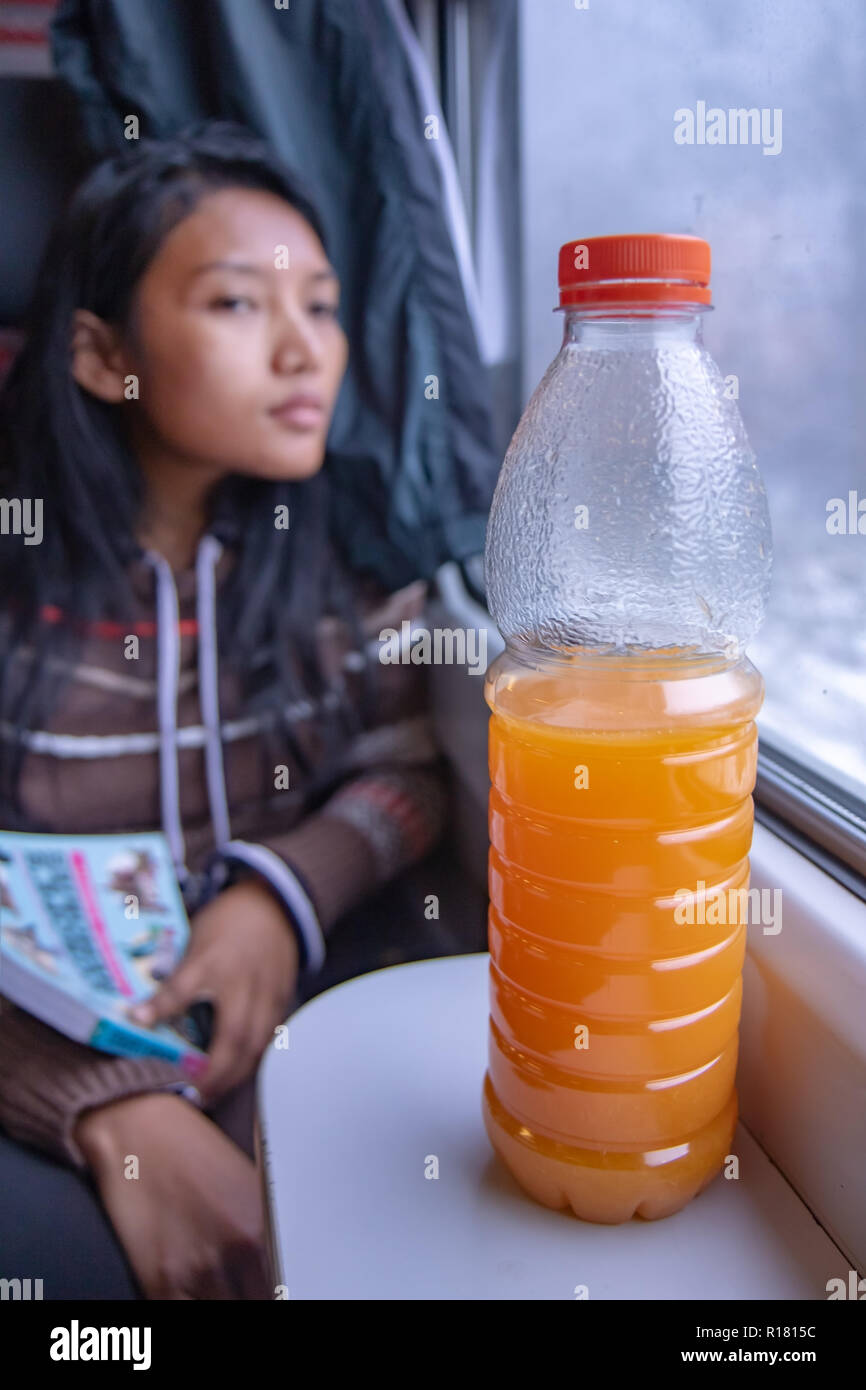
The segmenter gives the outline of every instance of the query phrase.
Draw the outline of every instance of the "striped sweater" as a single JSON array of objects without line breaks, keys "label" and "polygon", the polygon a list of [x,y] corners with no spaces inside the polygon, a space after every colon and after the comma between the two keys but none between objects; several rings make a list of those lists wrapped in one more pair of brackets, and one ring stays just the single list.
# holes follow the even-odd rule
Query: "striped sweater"
[{"label": "striped sweater", "polygon": [[[275,750],[273,729],[245,707],[231,672],[216,668],[215,607],[232,558],[212,535],[204,537],[194,568],[176,575],[154,554],[137,563],[131,575],[140,610],[130,625],[91,624],[72,670],[57,669],[66,684],[49,728],[27,733],[21,796],[29,828],[56,833],[106,833],[163,828],[168,837],[191,913],[204,890],[208,866],[239,862],[263,876],[280,897],[299,939],[302,965],[313,971],[322,964],[328,933],[347,911],[437,845],[446,819],[446,772],[432,735],[424,667],[379,662],[379,632],[422,614],[428,586],[421,580],[390,595],[370,580],[356,580],[356,604],[363,623],[364,651],[357,651],[348,624],[331,614],[320,619],[315,641],[329,685],[323,699],[336,702],[342,694],[357,705],[361,668],[366,661],[376,683],[374,712],[348,742],[335,767],[325,759],[321,701],[303,700],[288,709],[281,745]],[[10,1135],[80,1169],[85,1164],[72,1132],[82,1110],[138,1092],[182,1085],[187,1079],[173,1064],[160,1060],[115,1058],[67,1038],[0,998],[0,1124]],[[47,611],[44,621],[63,621],[60,613]],[[8,809],[0,805],[0,826],[8,824]]]}]

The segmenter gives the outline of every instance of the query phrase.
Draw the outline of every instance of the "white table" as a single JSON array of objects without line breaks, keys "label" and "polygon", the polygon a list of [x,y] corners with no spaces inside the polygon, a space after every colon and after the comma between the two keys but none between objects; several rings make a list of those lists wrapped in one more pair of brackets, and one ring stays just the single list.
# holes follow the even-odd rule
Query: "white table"
[{"label": "white table", "polygon": [[[492,1151],[481,1118],[481,1089],[487,1054],[489,956],[485,953],[393,966],[342,984],[309,1001],[288,1020],[288,1049],[271,1048],[259,1074],[259,1105],[281,1279],[291,1299],[574,1299],[577,1286],[586,1285],[590,1299],[825,1299],[828,1278],[847,1275],[848,1262],[747,1131],[739,1125],[733,1146],[740,1159],[739,1180],[717,1179],[679,1214],[660,1221],[601,1226],[540,1206],[525,1195]],[[432,1155],[438,1159],[438,1179],[424,1177]]]}]

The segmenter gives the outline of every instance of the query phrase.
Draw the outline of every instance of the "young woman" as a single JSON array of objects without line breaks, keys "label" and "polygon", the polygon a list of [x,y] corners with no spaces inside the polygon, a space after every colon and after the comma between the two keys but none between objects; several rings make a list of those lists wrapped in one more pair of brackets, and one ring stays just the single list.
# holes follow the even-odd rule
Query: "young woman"
[{"label": "young woman", "polygon": [[[443,768],[430,734],[422,667],[379,663],[377,634],[423,610],[423,582],[389,595],[369,577],[350,576],[331,534],[325,455],[328,426],[346,363],[347,341],[339,320],[338,285],[311,202],[259,141],[222,123],[163,143],[144,143],[95,167],[74,196],[44,256],[28,336],[2,393],[0,496],[42,502],[42,540],[0,536],[0,828],[63,833],[165,830],[192,921],[191,948],[154,997],[152,1018],[168,1018],[209,999],[216,1015],[209,1066],[195,1093],[169,1062],[114,1057],[74,1043],[4,1000],[0,1014],[0,1122],[21,1155],[41,1149],[94,1185],[145,1297],[273,1297],[262,1245],[262,1211],[248,1128],[234,1137],[214,1121],[222,1104],[250,1082],[275,1028],[290,1012],[302,979],[316,978],[335,922],[437,844],[444,821]],[[140,1180],[125,1180],[125,1155],[138,1155]]]}]

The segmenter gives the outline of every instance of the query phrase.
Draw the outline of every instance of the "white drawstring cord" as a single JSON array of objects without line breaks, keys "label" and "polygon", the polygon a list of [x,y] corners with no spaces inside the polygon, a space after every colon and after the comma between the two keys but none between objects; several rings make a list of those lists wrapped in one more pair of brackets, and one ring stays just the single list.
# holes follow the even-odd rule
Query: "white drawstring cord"
[{"label": "white drawstring cord", "polygon": [[180,809],[177,739],[177,700],[180,658],[179,617],[177,593],[171,569],[167,561],[155,551],[146,551],[146,557],[155,570],[157,615],[157,697],[160,751],[159,766],[162,825],[167,837],[178,880],[182,886],[189,877],[185,862],[185,847]]},{"label": "white drawstring cord", "polygon": [[215,567],[222,553],[222,546],[215,536],[206,535],[200,543],[196,557],[198,634],[199,644],[199,684],[202,718],[206,733],[205,757],[208,797],[216,846],[221,851],[232,838],[225,782],[219,704],[217,622],[216,618]]}]

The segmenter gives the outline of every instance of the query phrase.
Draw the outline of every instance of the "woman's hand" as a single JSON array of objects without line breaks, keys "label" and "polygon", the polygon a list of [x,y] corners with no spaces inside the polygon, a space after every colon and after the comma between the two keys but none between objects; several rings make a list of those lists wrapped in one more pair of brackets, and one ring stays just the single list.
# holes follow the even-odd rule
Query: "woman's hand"
[{"label": "woman's hand", "polygon": [[[255,1070],[267,1045],[273,1039],[274,1029],[286,1019],[296,988],[299,962],[297,939],[279,903],[258,879],[251,878],[227,889],[195,915],[190,946],[181,963],[145,1005],[131,1010],[132,1017],[146,1024],[182,1015],[195,1000],[210,1000],[215,1008],[215,1022],[207,1069],[195,1082],[206,1106],[210,1106]],[[151,1011],[149,1017],[141,1014],[142,1007]]]},{"label": "woman's hand", "polygon": [[[273,1277],[265,1250],[261,1184],[255,1163],[208,1118],[182,1098],[170,1094],[150,1093],[125,1098],[85,1112],[76,1124],[75,1137],[96,1182],[104,1206],[146,1299],[273,1299]],[[131,1176],[130,1158],[138,1160],[135,1173]]]}]

